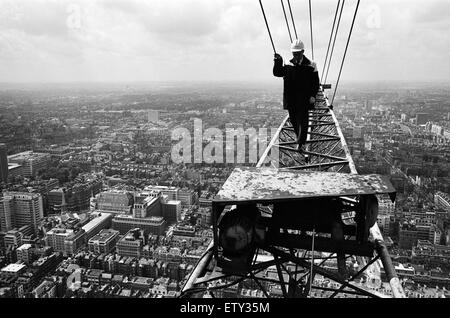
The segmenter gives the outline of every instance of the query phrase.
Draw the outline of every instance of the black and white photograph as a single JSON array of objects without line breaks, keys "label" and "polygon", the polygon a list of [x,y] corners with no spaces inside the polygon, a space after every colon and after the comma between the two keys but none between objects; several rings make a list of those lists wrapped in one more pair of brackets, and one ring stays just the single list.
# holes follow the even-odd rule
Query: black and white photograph
[{"label": "black and white photograph", "polygon": [[210,316],[239,313],[275,314],[283,309],[293,310],[301,301],[327,304],[324,299],[337,299],[345,304],[371,299],[413,299],[450,298],[450,58],[450,0],[0,0],[0,298],[14,300],[14,307],[29,298],[67,299],[97,302],[97,298],[121,300],[125,309],[130,300],[172,314],[191,313]]}]

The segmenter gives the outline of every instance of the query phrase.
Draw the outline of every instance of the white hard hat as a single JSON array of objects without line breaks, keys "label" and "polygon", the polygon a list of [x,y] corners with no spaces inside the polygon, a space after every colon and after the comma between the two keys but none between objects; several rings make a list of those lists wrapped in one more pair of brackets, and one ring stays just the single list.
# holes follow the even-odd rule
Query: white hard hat
[{"label": "white hard hat", "polygon": [[291,47],[291,52],[296,52],[303,51],[304,49],[304,43],[299,39],[297,39],[293,41]]}]

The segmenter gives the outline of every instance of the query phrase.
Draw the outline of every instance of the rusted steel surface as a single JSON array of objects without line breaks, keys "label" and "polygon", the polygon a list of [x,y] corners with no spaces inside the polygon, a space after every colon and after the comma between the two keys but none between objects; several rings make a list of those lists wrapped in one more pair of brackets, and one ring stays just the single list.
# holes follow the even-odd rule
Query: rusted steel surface
[{"label": "rusted steel surface", "polygon": [[329,172],[307,171],[298,171],[290,169],[277,169],[264,167],[262,168],[235,168],[214,199],[215,202],[227,202],[258,201],[284,199],[290,199],[314,197],[330,197],[366,194],[374,194],[393,193],[395,190],[390,182],[386,177],[378,175],[361,175]]}]

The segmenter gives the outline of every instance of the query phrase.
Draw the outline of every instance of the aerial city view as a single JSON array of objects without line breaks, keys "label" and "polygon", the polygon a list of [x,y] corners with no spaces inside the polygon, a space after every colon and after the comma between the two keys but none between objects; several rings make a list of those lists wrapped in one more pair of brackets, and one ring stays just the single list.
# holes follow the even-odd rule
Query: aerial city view
[{"label": "aerial city view", "polygon": [[[0,298],[279,298],[373,297],[450,298],[450,83],[448,58],[450,18],[445,14],[449,1],[348,1],[345,5],[340,1],[244,1],[50,1],[0,0]],[[347,223],[344,210],[353,212]]]}]

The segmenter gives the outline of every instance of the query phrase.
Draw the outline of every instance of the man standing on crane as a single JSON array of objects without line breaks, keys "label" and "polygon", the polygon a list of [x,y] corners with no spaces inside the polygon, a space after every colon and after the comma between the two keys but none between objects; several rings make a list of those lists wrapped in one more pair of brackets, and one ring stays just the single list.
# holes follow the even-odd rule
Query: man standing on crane
[{"label": "man standing on crane", "polygon": [[309,118],[308,110],[314,108],[315,98],[319,89],[320,82],[317,68],[315,63],[311,61],[303,55],[304,51],[304,44],[300,39],[295,39],[291,46],[291,51],[294,57],[290,60],[290,64],[283,65],[283,58],[275,52],[274,59],[273,75],[277,77],[283,77],[284,81],[283,102],[283,108],[288,110],[290,120],[297,137],[298,149],[300,151],[304,150],[307,135]]}]

